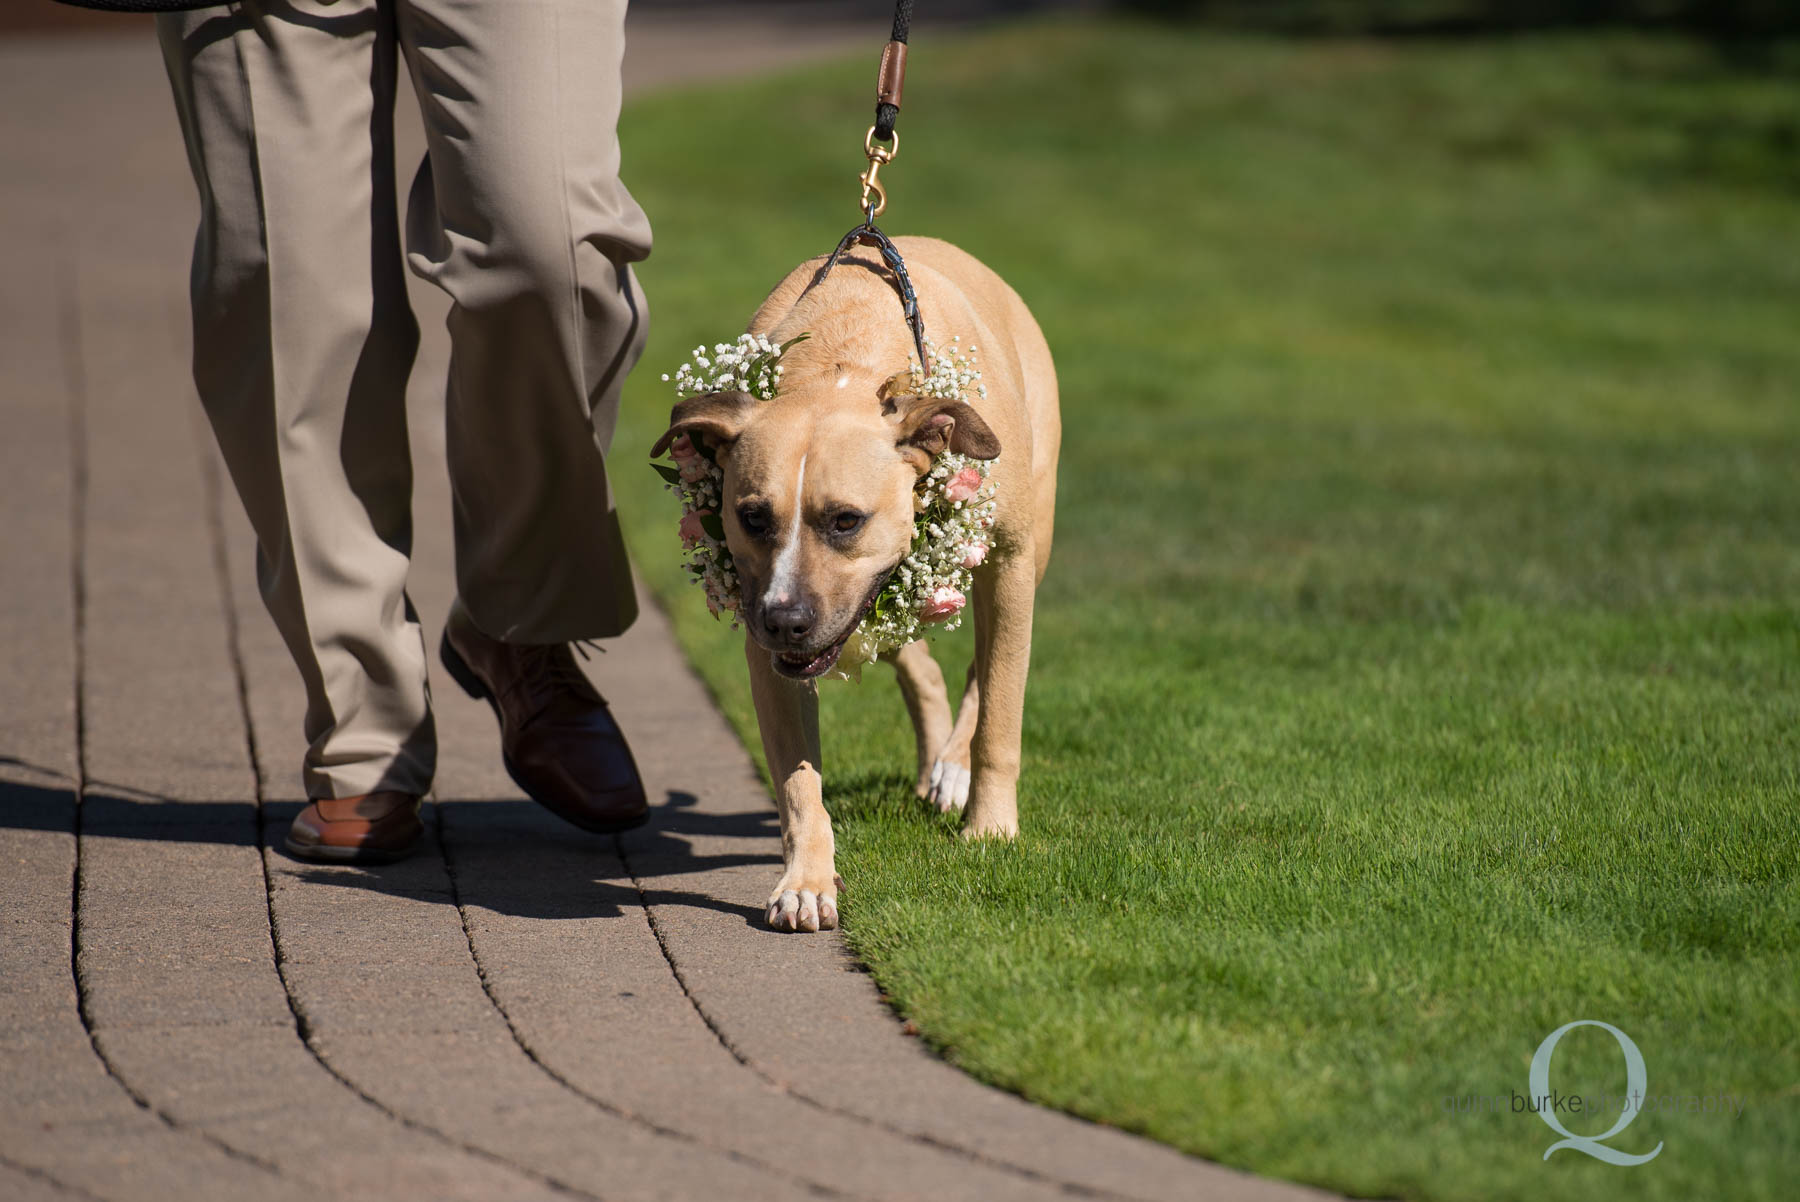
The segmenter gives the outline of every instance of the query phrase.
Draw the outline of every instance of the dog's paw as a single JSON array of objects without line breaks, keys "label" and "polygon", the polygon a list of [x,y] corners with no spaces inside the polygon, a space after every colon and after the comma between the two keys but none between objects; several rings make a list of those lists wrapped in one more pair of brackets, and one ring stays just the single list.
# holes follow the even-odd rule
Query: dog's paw
[{"label": "dog's paw", "polygon": [[972,773],[969,767],[953,760],[939,759],[933,764],[927,796],[941,812],[961,811],[967,804]]},{"label": "dog's paw", "polygon": [[836,929],[839,924],[836,894],[844,888],[841,877],[833,875],[829,886],[812,888],[806,887],[805,882],[795,882],[795,887],[788,887],[790,882],[785,878],[772,895],[767,905],[766,921],[773,929],[790,932],[811,932]]},{"label": "dog's paw", "polygon": [[1016,821],[998,821],[968,822],[960,832],[961,838],[966,841],[989,840],[1011,841],[1017,838],[1019,831],[1018,825]]}]

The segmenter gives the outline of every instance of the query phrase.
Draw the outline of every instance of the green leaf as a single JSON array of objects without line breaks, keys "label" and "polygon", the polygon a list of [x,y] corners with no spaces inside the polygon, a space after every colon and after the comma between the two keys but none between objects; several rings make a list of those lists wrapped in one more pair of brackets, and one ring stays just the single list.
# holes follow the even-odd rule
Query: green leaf
[{"label": "green leaf", "polygon": [[700,516],[700,523],[703,530],[711,537],[722,542],[726,537],[720,517],[716,514],[706,514]]},{"label": "green leaf", "polygon": [[661,463],[653,462],[649,465],[665,480],[672,484],[680,484],[681,478],[679,470],[671,466]]}]

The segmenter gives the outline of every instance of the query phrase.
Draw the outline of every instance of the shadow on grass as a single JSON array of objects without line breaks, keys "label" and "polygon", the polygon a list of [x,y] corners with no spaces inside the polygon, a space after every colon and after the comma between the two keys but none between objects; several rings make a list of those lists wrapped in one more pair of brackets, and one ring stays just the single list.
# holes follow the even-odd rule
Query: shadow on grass
[{"label": "shadow on grass", "polygon": [[953,837],[960,828],[961,815],[957,813],[940,813],[933,804],[915,796],[913,778],[910,773],[870,770],[856,775],[827,779],[827,806],[836,825],[845,830],[863,824],[890,823],[937,828],[939,833]]}]

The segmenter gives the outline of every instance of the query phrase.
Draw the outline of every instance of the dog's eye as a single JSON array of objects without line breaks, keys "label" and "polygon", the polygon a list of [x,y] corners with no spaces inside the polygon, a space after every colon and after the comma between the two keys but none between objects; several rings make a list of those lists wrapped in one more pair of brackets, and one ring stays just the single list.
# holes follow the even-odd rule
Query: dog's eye
[{"label": "dog's eye", "polygon": [[860,529],[866,520],[866,516],[855,511],[845,510],[834,514],[830,521],[830,527],[833,533],[841,535],[848,535]]},{"label": "dog's eye", "polygon": [[763,537],[769,533],[771,526],[771,516],[768,507],[763,505],[752,505],[740,508],[738,512],[738,520],[745,531],[753,537]]}]

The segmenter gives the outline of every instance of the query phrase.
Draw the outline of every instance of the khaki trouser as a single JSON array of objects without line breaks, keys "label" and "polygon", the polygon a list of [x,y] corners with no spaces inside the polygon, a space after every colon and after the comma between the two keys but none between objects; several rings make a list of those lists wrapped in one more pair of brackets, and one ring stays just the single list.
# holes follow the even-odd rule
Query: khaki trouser
[{"label": "khaki trouser", "polygon": [[403,61],[423,112],[428,149],[407,201],[405,263],[453,298],[446,426],[460,598],[481,630],[510,642],[542,643],[619,634],[636,617],[633,591],[604,464],[624,378],[642,350],[648,314],[629,265],[650,251],[649,223],[617,177],[624,0],[256,0],[159,18],[158,29],[202,205],[192,271],[195,383],[257,536],[260,591],[301,672],[307,694],[305,781],[310,797],[347,797],[378,789],[428,790],[436,758],[422,635],[405,590],[410,542],[410,461],[403,397],[419,334],[406,300],[395,189],[392,115],[398,68]]}]

